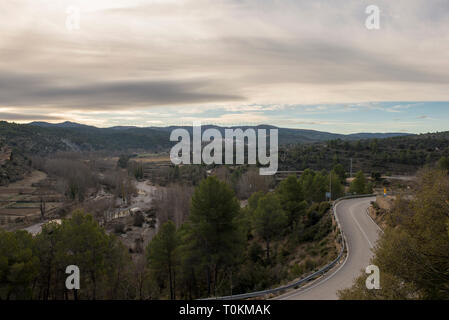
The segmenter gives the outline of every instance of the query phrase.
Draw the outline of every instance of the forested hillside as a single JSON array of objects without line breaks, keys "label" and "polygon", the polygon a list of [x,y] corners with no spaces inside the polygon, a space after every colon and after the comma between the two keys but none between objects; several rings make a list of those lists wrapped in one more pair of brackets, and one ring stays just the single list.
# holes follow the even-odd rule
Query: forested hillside
[{"label": "forested hillside", "polygon": [[148,129],[133,128],[125,131],[109,129],[103,129],[87,126],[76,125],[58,126],[42,126],[17,124],[0,121],[0,158],[4,160],[0,164],[0,185],[16,181],[22,178],[24,174],[30,170],[32,156],[45,157],[60,152],[76,152],[105,151],[110,154],[117,154],[138,151],[152,151],[165,150],[170,146],[169,133]]},{"label": "forested hillside", "polygon": [[12,147],[32,154],[47,155],[54,152],[61,151],[83,151],[106,150],[118,150],[118,151],[139,149],[144,150],[155,150],[166,148],[170,145],[168,133],[148,128],[132,128],[124,130],[119,130],[98,128],[90,126],[47,126],[28,124],[15,124],[2,121],[0,124],[0,139],[4,141]]},{"label": "forested hillside", "polygon": [[[280,148],[280,170],[330,169],[339,163],[343,165],[346,171],[349,171],[351,157],[353,161],[353,172],[360,170],[371,173],[412,174],[425,164],[433,164],[442,156],[449,156],[449,132],[400,136],[396,133],[386,134],[358,134],[344,135],[308,130],[278,128]],[[2,156],[5,160],[0,169],[0,185],[19,179],[28,169],[31,156],[46,156],[59,152],[73,151],[77,152],[96,151],[105,151],[115,155],[146,151],[155,152],[168,151],[173,142],[169,141],[170,131],[178,127],[145,128],[127,127],[99,128],[68,122],[57,124],[38,122],[30,124],[17,124],[0,121],[0,145]],[[224,133],[224,127],[204,126],[203,129],[215,127]],[[8,155],[5,150],[12,152],[14,160],[8,160]],[[252,128],[272,129],[276,127],[268,126],[260,126]],[[361,137],[374,137],[374,139],[356,140]],[[182,127],[191,131],[193,127]],[[242,127],[243,130],[252,127]]]},{"label": "forested hillside", "polygon": [[305,144],[298,144],[281,147],[280,152],[280,170],[303,170],[307,168],[318,169],[329,169],[339,163],[344,165],[346,171],[350,170],[351,158],[353,165],[353,172],[360,170],[371,173],[394,174],[413,174],[420,168],[426,165],[433,165],[443,156],[449,156],[449,132],[404,136],[381,139],[367,139],[355,141],[331,140],[325,143]]},{"label": "forested hillside", "polygon": [[[170,132],[177,128],[183,128],[192,131],[192,127],[148,127],[144,128],[136,127],[122,127],[100,128],[69,122],[58,124],[51,124],[43,122],[36,122],[29,124],[17,124],[0,121],[0,139],[5,140],[12,146],[34,154],[46,154],[58,151],[81,151],[104,150],[150,150],[154,151],[168,148],[171,144],[169,140]],[[333,139],[354,140],[364,137],[377,137],[381,138],[400,135],[396,133],[386,134],[359,134],[345,135],[309,130],[279,128],[279,144],[298,143],[311,143]],[[272,129],[277,127],[262,125],[254,127],[240,127],[244,130],[249,128],[264,129]],[[224,127],[206,125],[202,129],[215,128],[224,134]]]},{"label": "forested hillside", "polygon": [[[62,220],[62,224],[50,223],[44,226],[43,231],[34,237],[25,231],[7,232],[0,230],[0,299],[180,299],[194,299],[269,288],[312,272],[336,258],[338,251],[338,233],[329,210],[330,204],[325,201],[321,173],[312,173],[300,180],[292,176],[280,183],[274,192],[257,192],[250,197],[248,206],[241,208],[233,190],[224,182],[215,177],[204,179],[196,188],[191,199],[190,214],[187,220],[177,228],[171,219],[162,224],[157,234],[142,253],[133,257],[116,235],[107,233],[91,215],[80,211],[73,212],[70,218]],[[81,278],[81,288],[75,295],[64,286],[66,265],[78,265],[84,272]],[[313,194],[303,191],[310,184],[318,191]]]}]

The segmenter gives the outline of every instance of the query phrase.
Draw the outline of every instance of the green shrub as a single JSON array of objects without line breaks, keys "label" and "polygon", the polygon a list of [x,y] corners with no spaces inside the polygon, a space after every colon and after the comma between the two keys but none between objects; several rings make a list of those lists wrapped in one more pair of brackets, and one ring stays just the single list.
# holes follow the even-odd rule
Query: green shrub
[{"label": "green shrub", "polygon": [[291,279],[292,278],[297,278],[303,274],[304,274],[305,270],[304,264],[294,264],[290,270]]},{"label": "green shrub", "polygon": [[307,258],[304,263],[305,272],[308,272],[313,271],[316,267],[316,262],[313,260],[309,258]]},{"label": "green shrub", "polygon": [[125,231],[124,232],[125,226],[123,223],[119,223],[114,226],[114,232],[118,234],[123,234]]},{"label": "green shrub", "polygon": [[264,251],[260,244],[256,242],[253,242],[250,246],[248,252],[249,250],[248,254],[252,262],[257,262],[261,261],[264,254]]}]

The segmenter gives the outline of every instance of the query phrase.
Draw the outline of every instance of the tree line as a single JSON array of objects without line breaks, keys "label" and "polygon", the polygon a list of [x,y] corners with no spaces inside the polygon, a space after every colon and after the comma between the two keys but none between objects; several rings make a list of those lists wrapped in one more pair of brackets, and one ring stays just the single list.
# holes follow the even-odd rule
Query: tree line
[{"label": "tree line", "polygon": [[[107,234],[91,216],[79,211],[74,213],[70,219],[63,220],[62,224],[52,223],[44,226],[42,232],[35,237],[24,231],[8,232],[0,231],[0,299],[40,299],[44,300],[53,299],[114,299],[136,297],[132,290],[133,278],[129,271],[131,261],[127,250],[115,236]],[[81,291],[70,291],[66,289],[65,284],[66,275],[65,270],[68,265],[77,265],[81,271]]]},{"label": "tree line", "polygon": [[[327,175],[323,172],[309,171],[299,178],[291,176],[281,182],[273,192],[255,192],[248,200],[248,205],[241,209],[233,190],[229,185],[215,177],[209,177],[201,182],[192,196],[190,212],[188,220],[177,229],[172,221],[166,222],[146,250],[150,275],[158,284],[161,298],[169,298],[194,299],[264,289],[313,269],[336,256],[337,252],[333,241],[336,234],[325,197],[329,187],[329,179],[342,191],[341,179],[336,172]],[[320,262],[308,260],[308,252],[304,253],[299,262],[301,269],[292,263],[297,248],[305,244],[322,249],[323,256]]]},{"label": "tree line", "polygon": [[352,141],[347,141],[339,139],[329,141],[325,143],[303,144],[294,144],[282,146],[279,151],[280,157],[280,170],[303,170],[307,168],[318,169],[330,169],[338,163],[345,164],[345,168],[349,168],[351,159],[355,170],[361,170],[371,173],[378,173],[409,174],[414,173],[424,166],[433,164],[443,157],[449,157],[449,132],[441,132],[439,133],[405,136],[382,139],[371,139]]}]

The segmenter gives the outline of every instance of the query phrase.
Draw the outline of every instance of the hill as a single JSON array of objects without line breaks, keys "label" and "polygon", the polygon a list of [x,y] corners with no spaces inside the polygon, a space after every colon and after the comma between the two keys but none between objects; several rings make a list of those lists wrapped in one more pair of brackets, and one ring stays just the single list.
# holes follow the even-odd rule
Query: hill
[{"label": "hill", "polygon": [[[278,128],[279,132],[280,154],[280,170],[301,170],[309,167],[315,169],[331,168],[335,163],[341,163],[349,170],[350,159],[353,159],[354,171],[360,169],[369,172],[390,170],[394,172],[414,172],[420,166],[437,161],[441,155],[449,155],[449,132],[420,135],[412,135],[400,133],[360,133],[347,135],[300,129]],[[129,126],[122,126],[107,128],[101,128],[70,122],[55,124],[44,122],[35,122],[28,124],[18,124],[0,121],[0,150],[5,153],[1,169],[2,183],[17,180],[30,164],[29,158],[33,156],[46,156],[52,153],[70,151],[80,152],[89,151],[103,151],[117,155],[122,153],[167,151],[173,143],[169,141],[170,131],[179,128],[184,128],[191,132],[193,127],[181,127],[177,126],[144,128]],[[249,128],[262,129],[276,128],[267,124],[253,127],[240,127],[244,130]],[[225,127],[206,125],[202,129],[215,128],[224,135]]]},{"label": "hill", "polygon": [[145,150],[156,150],[169,147],[169,141],[168,134],[160,131],[149,128],[132,128],[121,131],[108,128],[105,129],[68,122],[60,124],[50,124],[43,122],[37,122],[29,124],[18,124],[2,121],[0,124],[0,141],[2,140],[11,147],[30,154],[45,155],[60,151],[89,151],[106,150],[110,151]]},{"label": "hill", "polygon": [[41,127],[60,128],[95,128],[92,126],[90,126],[73,122],[67,121],[60,123],[56,123],[56,124],[40,121],[35,121],[28,124]]},{"label": "hill", "polygon": [[307,168],[318,170],[331,168],[338,163],[343,165],[345,170],[349,172],[352,158],[353,172],[360,170],[371,173],[413,174],[420,168],[426,165],[433,165],[443,156],[449,156],[449,131],[443,132],[393,137],[382,139],[364,139],[353,141],[338,139],[328,141],[324,143],[302,144],[297,144],[285,146],[280,149],[280,170],[303,170]]},{"label": "hill", "polygon": [[[279,129],[279,144],[300,143],[310,143],[335,139],[350,140],[377,138],[387,138],[397,136],[401,136],[410,135],[407,133],[357,133],[345,135],[313,130],[300,129],[280,128],[268,125],[260,125],[256,126],[246,126],[238,127],[244,130],[249,128],[262,129]],[[116,126],[108,128],[99,128],[67,121],[66,122],[54,124],[45,122],[33,122],[28,125],[46,128],[63,128],[78,129],[80,134],[89,130],[97,129],[96,133],[110,133],[120,131],[121,133],[133,135],[133,134],[144,135],[153,134],[156,132],[165,133],[164,138],[174,129],[182,128],[192,132],[192,126],[178,126],[156,127],[144,127],[146,128],[131,126]],[[218,129],[224,136],[224,130],[231,127],[227,127],[211,125],[203,125],[203,130],[211,128]]]},{"label": "hill", "polygon": [[[104,150],[121,152],[142,150],[147,151],[167,150],[172,144],[169,140],[170,131],[181,127],[192,133],[192,127],[183,126],[151,127],[118,126],[107,128],[100,128],[67,121],[62,123],[54,124],[43,122],[33,122],[29,124],[17,124],[0,121],[0,140],[6,141],[10,147],[20,149],[27,153],[44,155],[60,151],[91,151]],[[266,125],[239,127],[244,130],[249,128],[262,129],[271,129],[275,128],[279,130],[279,145],[302,143],[312,143],[338,139],[345,141],[372,138],[384,138],[408,135],[404,133],[361,133],[345,135],[311,130],[282,128]],[[224,137],[225,127],[206,125],[202,129],[215,128],[221,132]]]}]

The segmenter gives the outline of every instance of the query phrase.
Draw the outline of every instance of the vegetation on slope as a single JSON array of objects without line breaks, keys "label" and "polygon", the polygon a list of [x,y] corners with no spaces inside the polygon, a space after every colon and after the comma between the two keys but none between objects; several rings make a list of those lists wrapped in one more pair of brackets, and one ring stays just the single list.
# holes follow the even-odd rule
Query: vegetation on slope
[{"label": "vegetation on slope", "polygon": [[[10,232],[0,231],[0,299],[167,299],[184,298],[190,299],[264,289],[313,271],[336,257],[337,251],[335,244],[336,233],[329,210],[329,202],[310,202],[302,190],[304,182],[292,176],[280,184],[274,192],[254,194],[250,199],[248,207],[242,209],[230,186],[214,177],[206,178],[197,186],[193,195],[188,219],[177,228],[170,219],[162,225],[159,232],[147,248],[145,256],[137,255],[132,259],[130,254],[114,235],[108,235],[92,216],[79,212],[74,212],[71,218],[63,220],[62,225],[52,223],[44,227],[42,232],[34,238],[24,231]],[[77,293],[68,291],[65,287],[65,267],[73,264],[79,266],[81,273],[81,289]]]},{"label": "vegetation on slope", "polygon": [[316,170],[329,169],[339,163],[344,164],[345,170],[349,172],[351,159],[353,164],[353,172],[360,170],[371,173],[396,174],[413,174],[420,168],[426,165],[432,165],[443,156],[449,156],[449,132],[436,133],[379,139],[360,140],[356,141],[332,140],[325,143],[288,145],[280,149],[280,170],[303,170],[308,167]]},{"label": "vegetation on slope", "polygon": [[396,201],[394,208],[386,214],[385,220],[387,224],[385,231],[378,243],[372,263],[380,268],[380,290],[368,290],[365,285],[366,275],[361,275],[355,282],[352,288],[340,292],[340,298],[345,299],[370,300],[415,299],[449,299],[449,181],[448,170],[423,170],[419,175],[419,187],[411,201],[400,197]]}]

